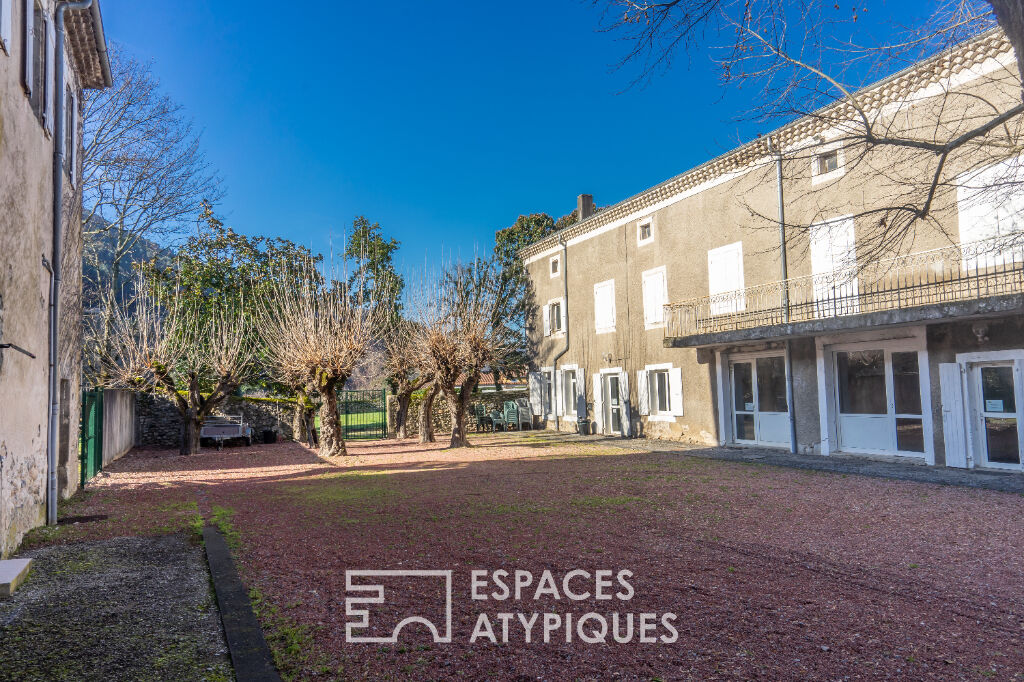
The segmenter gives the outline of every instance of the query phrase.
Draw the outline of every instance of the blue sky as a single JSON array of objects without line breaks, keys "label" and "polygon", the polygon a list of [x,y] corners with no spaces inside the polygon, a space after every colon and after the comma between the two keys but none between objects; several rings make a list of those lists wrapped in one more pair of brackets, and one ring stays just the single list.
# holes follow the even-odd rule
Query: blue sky
[{"label": "blue sky", "polygon": [[355,215],[365,215],[402,242],[400,263],[407,271],[452,255],[466,257],[492,248],[494,230],[510,225],[520,213],[544,211],[558,217],[574,208],[577,193],[591,192],[599,206],[614,203],[716,155],[761,131],[737,121],[746,104],[744,91],[722,91],[714,65],[700,52],[643,88],[627,88],[636,71],[611,68],[628,48],[613,35],[597,31],[600,15],[589,2],[524,0],[509,3],[333,2],[284,3],[261,0],[175,1],[101,0],[107,35],[141,59],[151,59],[165,91],[181,103],[202,130],[209,158],[224,179],[226,195],[219,209],[230,225],[246,233],[284,236],[322,251],[339,243]]}]

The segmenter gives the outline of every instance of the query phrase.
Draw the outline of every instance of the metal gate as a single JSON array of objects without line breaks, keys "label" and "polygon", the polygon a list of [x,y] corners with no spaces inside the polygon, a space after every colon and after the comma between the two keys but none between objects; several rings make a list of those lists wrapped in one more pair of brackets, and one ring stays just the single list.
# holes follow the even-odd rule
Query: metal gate
[{"label": "metal gate", "polygon": [[386,392],[383,388],[378,390],[347,390],[339,391],[339,413],[343,438],[347,440],[363,439],[367,440],[382,439],[386,437],[387,430],[386,423]]},{"label": "metal gate", "polygon": [[103,434],[103,393],[102,389],[82,391],[82,397],[80,431],[80,462],[81,482],[82,486],[102,469]]}]

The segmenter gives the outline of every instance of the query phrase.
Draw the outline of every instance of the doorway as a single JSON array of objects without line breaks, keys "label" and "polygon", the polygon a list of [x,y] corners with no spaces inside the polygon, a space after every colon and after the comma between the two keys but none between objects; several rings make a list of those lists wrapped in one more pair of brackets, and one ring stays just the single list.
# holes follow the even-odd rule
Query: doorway
[{"label": "doorway", "polygon": [[978,397],[975,423],[982,466],[1015,470],[1022,469],[1021,454],[1022,450],[1020,422],[1022,408],[1020,370],[1013,361],[971,364],[970,379]]},{"label": "doorway", "polygon": [[789,409],[786,397],[786,363],[783,355],[766,355],[758,357],[738,358],[730,361],[730,385],[732,393],[732,420],[733,438],[736,443],[774,446],[788,446],[790,441],[789,424]]},{"label": "doorway", "polygon": [[611,435],[624,434],[623,421],[623,407],[621,374],[617,373],[607,373],[602,376],[604,400],[604,417],[605,433]]}]

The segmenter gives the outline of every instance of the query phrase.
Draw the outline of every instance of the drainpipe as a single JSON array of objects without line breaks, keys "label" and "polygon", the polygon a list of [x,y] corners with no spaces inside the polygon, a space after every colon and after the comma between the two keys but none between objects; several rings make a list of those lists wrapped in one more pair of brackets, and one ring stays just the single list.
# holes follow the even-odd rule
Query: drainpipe
[{"label": "drainpipe", "polygon": [[55,68],[54,114],[53,193],[53,209],[52,248],[49,315],[49,415],[47,449],[47,525],[57,524],[57,441],[59,410],[59,398],[57,389],[58,337],[58,320],[61,277],[63,226],[63,181],[65,122],[65,15],[68,10],[84,10],[93,6],[93,0],[58,1],[55,11],[55,35],[56,43]]},{"label": "drainpipe", "polygon": [[568,294],[567,275],[568,277],[567,262],[567,245],[564,235],[559,237],[559,242],[562,247],[562,264],[561,262],[563,285],[563,309],[562,314],[566,322],[564,331],[565,337],[565,344],[563,349],[554,356],[553,363],[552,380],[553,406],[555,413],[556,431],[560,430],[560,420],[557,408],[558,392],[558,360],[568,352],[570,339],[569,336]]},{"label": "drainpipe", "polygon": [[[777,148],[773,140],[769,137],[769,146],[775,153],[778,206],[778,215],[780,254],[780,263],[782,287],[782,315],[783,323],[790,323],[790,311],[788,281],[787,244],[786,242],[782,156],[781,148]],[[786,394],[789,416],[790,447],[791,453],[796,454],[798,449],[796,429],[792,367],[791,340],[787,337],[785,344]]]}]

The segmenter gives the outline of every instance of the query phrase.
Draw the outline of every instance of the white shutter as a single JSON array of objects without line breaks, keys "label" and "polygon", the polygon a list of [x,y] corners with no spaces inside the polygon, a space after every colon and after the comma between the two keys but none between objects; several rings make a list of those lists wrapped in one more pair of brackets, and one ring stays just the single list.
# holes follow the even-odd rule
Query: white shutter
[{"label": "white shutter", "polygon": [[966,413],[963,395],[960,366],[956,363],[940,363],[939,367],[942,415],[946,466],[951,467],[964,468],[968,467],[965,421]]},{"label": "white shutter", "polygon": [[596,425],[596,432],[600,434],[603,433],[604,424],[603,419],[603,410],[602,383],[600,374],[593,374],[593,390],[594,398],[593,402],[594,416],[594,421]]},{"label": "white shutter", "polygon": [[564,415],[564,382],[566,373],[564,369],[552,373],[553,380],[556,384],[553,386],[554,398],[554,411],[556,415]]},{"label": "white shutter", "polygon": [[46,96],[44,107],[44,118],[46,130],[53,136],[54,130],[55,96],[55,33],[52,21],[46,20],[44,24],[45,30],[45,62],[46,68],[44,89]]},{"label": "white shutter", "polygon": [[12,7],[14,0],[0,0],[0,41],[8,55],[12,54]]},{"label": "white shutter", "polygon": [[645,416],[650,414],[650,403],[649,380],[649,375],[647,370],[637,370],[638,384],[637,383],[638,398],[638,411],[640,415]]},{"label": "white shutter", "polygon": [[70,101],[71,111],[70,120],[71,130],[67,136],[71,142],[71,149],[64,152],[69,155],[70,165],[69,163],[70,172],[69,174],[72,188],[76,187],[77,181],[78,122],[78,98],[76,90],[72,89],[71,102]]},{"label": "white shutter", "polygon": [[543,327],[543,332],[544,336],[550,336],[551,332],[550,325],[550,305],[546,304],[542,307]]},{"label": "white shutter", "polygon": [[670,368],[669,373],[670,405],[671,412],[678,417],[683,415],[683,390],[682,383],[681,368]]},{"label": "white shutter", "polygon": [[[708,251],[708,270],[709,294],[713,296],[717,294],[724,294],[744,289],[744,279],[742,249],[742,241],[731,244]],[[745,309],[745,299],[741,296],[736,296],[722,301],[713,302],[711,306],[711,314],[718,314],[739,312]]]},{"label": "white shutter", "polygon": [[664,320],[664,313],[663,309],[667,298],[666,286],[665,269],[661,267],[642,274],[642,288],[644,311],[644,320],[646,326],[662,324]]},{"label": "white shutter", "polygon": [[34,50],[34,0],[25,0],[23,4],[23,10],[25,18],[24,24],[25,28],[24,43],[23,47],[24,53],[24,69],[23,78],[26,91],[31,97],[34,78],[34,62],[33,58]]},{"label": "white shutter", "polygon": [[540,372],[531,372],[528,374],[529,396],[530,406],[533,415],[544,415],[543,406],[543,395],[542,391],[543,385],[541,374]]},{"label": "white shutter", "polygon": [[559,298],[559,306],[561,322],[560,328],[562,332],[567,332],[567,310],[565,300],[564,298]]},{"label": "white shutter", "polygon": [[631,436],[631,405],[632,401],[630,398],[628,378],[629,378],[629,373],[623,370],[620,374],[620,400],[622,412],[622,435],[626,437]]},{"label": "white shutter", "polygon": [[614,280],[610,280],[595,284],[594,293],[595,331],[599,333],[611,331],[615,331],[615,319],[616,315],[614,295],[615,297]]}]

